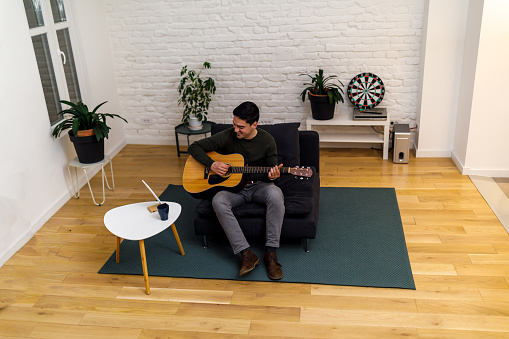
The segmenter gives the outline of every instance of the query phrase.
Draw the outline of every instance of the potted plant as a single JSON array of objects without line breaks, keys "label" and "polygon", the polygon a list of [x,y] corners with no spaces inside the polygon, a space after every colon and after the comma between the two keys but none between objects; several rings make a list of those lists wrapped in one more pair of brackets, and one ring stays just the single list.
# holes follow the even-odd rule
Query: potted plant
[{"label": "potted plant", "polygon": [[204,62],[202,69],[198,72],[187,69],[187,65],[182,68],[181,73],[181,80],[178,88],[179,96],[178,103],[183,105],[184,109],[182,121],[188,124],[191,130],[198,130],[202,128],[202,121],[207,121],[207,117],[209,104],[216,89],[214,81],[211,77],[204,79],[200,78],[201,72],[205,69],[210,69],[211,67],[210,63]]},{"label": "potted plant", "polygon": [[98,109],[108,101],[106,101],[100,104],[90,111],[87,106],[81,102],[74,103],[62,100],[60,102],[71,107],[63,110],[57,114],[65,118],[58,123],[52,131],[52,135],[56,138],[65,130],[70,129],[69,136],[74,145],[78,158],[81,163],[94,163],[104,159],[104,138],[108,138],[110,128],[106,123],[106,117],[114,118],[117,117],[127,122],[128,121],[117,114],[103,113],[97,113]]},{"label": "potted plant", "polygon": [[327,77],[324,77],[323,70],[320,68],[318,74],[311,75],[307,74],[299,74],[310,77],[312,83],[303,83],[307,86],[300,95],[304,103],[307,92],[311,104],[312,116],[314,120],[328,120],[333,118],[334,114],[335,106],[339,101],[344,103],[343,94],[343,88],[333,81],[335,80],[342,86],[344,86],[342,82],[338,80],[336,75],[331,75]]}]

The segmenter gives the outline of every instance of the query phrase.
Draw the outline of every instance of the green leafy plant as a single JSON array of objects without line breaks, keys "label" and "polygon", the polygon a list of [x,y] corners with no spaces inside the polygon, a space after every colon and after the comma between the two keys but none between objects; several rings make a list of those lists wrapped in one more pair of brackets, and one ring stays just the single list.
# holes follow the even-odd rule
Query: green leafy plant
[{"label": "green leafy plant", "polygon": [[211,77],[204,79],[200,78],[201,72],[205,69],[210,69],[211,67],[210,63],[204,62],[202,69],[198,72],[187,69],[187,65],[182,68],[181,73],[181,80],[178,88],[179,96],[178,103],[183,105],[184,109],[182,121],[188,123],[190,116],[194,115],[201,121],[207,121],[207,117],[209,104],[212,99],[212,94],[214,94],[216,90],[214,81]]},{"label": "green leafy plant", "polygon": [[[306,87],[301,94],[302,101],[304,102],[308,91],[315,95],[327,95],[329,99],[330,104],[335,104],[339,102],[344,102],[343,95],[344,94],[343,90],[344,84],[338,79],[336,75],[331,75],[327,77],[324,77],[323,70],[320,68],[318,74],[311,75],[309,74],[300,74],[300,76],[307,76],[311,79],[311,83],[304,83]],[[332,82],[337,81],[343,87],[341,87],[336,83]]]},{"label": "green leafy plant", "polygon": [[108,101],[106,101],[100,104],[91,111],[90,112],[87,106],[81,102],[75,103],[63,100],[59,101],[71,108],[65,109],[58,113],[59,115],[64,117],[64,119],[56,125],[52,133],[55,138],[59,136],[64,130],[71,129],[74,136],[77,136],[78,131],[93,129],[98,142],[102,138],[108,138],[109,130],[111,129],[106,123],[106,117],[114,118],[117,117],[127,122],[128,121],[117,114],[103,113],[99,113],[97,112],[100,107]]}]

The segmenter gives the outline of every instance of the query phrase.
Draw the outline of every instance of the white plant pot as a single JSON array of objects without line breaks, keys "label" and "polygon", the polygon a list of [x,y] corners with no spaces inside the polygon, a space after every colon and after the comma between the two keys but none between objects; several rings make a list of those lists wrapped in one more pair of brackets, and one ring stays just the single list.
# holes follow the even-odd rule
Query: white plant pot
[{"label": "white plant pot", "polygon": [[189,121],[189,129],[192,130],[201,130],[203,127],[202,122],[195,116],[190,116]]}]

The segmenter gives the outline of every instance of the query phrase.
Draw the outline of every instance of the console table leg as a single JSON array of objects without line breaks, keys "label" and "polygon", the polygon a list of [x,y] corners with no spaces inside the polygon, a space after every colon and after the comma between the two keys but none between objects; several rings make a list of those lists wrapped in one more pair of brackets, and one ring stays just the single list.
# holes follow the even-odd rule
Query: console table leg
[{"label": "console table leg", "polygon": [[150,295],[150,291],[148,273],[146,256],[145,251],[144,239],[140,240],[139,239],[139,244],[141,257],[143,272],[145,284],[146,292],[147,295]]},{"label": "console table leg", "polygon": [[178,245],[181,255],[184,256],[185,254],[184,250],[182,245],[177,231],[176,228],[175,224],[172,224],[171,226],[173,233]]}]

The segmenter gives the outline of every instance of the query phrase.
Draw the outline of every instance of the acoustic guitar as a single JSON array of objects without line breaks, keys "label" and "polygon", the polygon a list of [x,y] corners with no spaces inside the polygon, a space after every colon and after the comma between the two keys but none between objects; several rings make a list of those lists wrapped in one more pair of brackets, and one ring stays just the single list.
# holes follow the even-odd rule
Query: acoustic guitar
[{"label": "acoustic guitar", "polygon": [[[244,166],[244,157],[240,154],[235,154],[223,155],[216,152],[208,152],[207,155],[211,157],[214,161],[218,161],[230,165],[228,172],[223,176],[215,173],[209,168],[196,161],[192,156],[189,156],[186,162],[183,174],[183,186],[186,191],[194,195],[200,193],[222,189],[241,189],[244,183],[243,174],[252,173],[268,173],[272,167],[248,166]],[[313,173],[311,168],[299,167],[280,167],[280,173],[285,174],[291,174],[300,178],[311,177]]]}]

